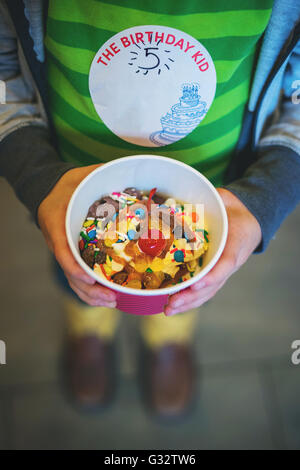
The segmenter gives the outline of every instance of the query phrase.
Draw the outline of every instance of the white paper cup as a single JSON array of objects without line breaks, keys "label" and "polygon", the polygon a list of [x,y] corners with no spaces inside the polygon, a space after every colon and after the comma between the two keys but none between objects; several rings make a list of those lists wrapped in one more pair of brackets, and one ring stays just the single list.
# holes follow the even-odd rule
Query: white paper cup
[{"label": "white paper cup", "polygon": [[[111,289],[117,293],[117,308],[125,312],[142,315],[162,312],[170,294],[183,290],[198,281],[208,273],[217,262],[223,251],[227,239],[228,223],[226,211],[221,198],[212,184],[200,173],[191,167],[181,162],[165,157],[154,155],[141,155],[119,158],[101,166],[87,176],[79,185],[74,192],[69,203],[66,216],[66,233],[70,248],[78,264],[92,277],[101,284]],[[155,187],[162,193],[177,200],[194,204],[204,204],[205,229],[209,232],[210,241],[208,249],[203,258],[202,270],[191,279],[167,288],[150,290],[141,290],[125,287],[111,282],[97,275],[81,258],[79,248],[79,237],[81,228],[90,206],[101,197],[115,191],[121,191],[127,187],[134,187],[148,191]]]}]

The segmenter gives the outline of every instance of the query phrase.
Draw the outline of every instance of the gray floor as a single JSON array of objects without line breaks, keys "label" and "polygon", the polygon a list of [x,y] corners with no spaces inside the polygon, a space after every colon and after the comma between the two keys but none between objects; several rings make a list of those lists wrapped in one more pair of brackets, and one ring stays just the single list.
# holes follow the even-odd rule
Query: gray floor
[{"label": "gray floor", "polygon": [[124,315],[120,345],[121,377],[118,395],[112,407],[101,415],[86,415],[78,412],[66,401],[59,379],[59,368],[63,339],[63,317],[61,309],[61,296],[51,277],[46,246],[39,232],[30,221],[26,212],[17,201],[5,182],[0,180],[1,218],[1,252],[0,275],[1,283],[0,338],[7,343],[7,365],[0,365],[0,448],[35,449],[85,448],[110,449],[158,449],[162,448],[177,449],[295,449],[300,448],[300,367],[291,365],[291,343],[300,337],[300,299],[299,278],[300,246],[299,242],[300,208],[286,221],[265,255],[253,257],[216,297],[199,311],[197,350],[199,367],[198,402],[192,416],[183,423],[170,426],[160,424],[152,419],[143,409],[135,382],[136,351],[133,339],[136,318]]}]

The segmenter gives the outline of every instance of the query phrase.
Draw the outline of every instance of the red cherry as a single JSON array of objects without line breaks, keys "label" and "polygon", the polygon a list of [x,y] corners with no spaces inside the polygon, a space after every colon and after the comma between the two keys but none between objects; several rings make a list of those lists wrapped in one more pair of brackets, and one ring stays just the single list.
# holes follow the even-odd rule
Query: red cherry
[{"label": "red cherry", "polygon": [[145,253],[153,257],[158,256],[162,253],[166,246],[166,241],[161,231],[156,229],[148,230],[148,233],[143,234],[139,239],[138,244],[140,249]]}]

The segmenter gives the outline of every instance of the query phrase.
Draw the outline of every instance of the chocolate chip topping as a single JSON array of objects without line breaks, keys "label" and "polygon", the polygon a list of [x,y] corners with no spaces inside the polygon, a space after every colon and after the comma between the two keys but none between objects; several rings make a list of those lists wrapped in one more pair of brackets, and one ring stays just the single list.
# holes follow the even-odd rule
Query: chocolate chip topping
[{"label": "chocolate chip topping", "polygon": [[128,276],[129,275],[125,272],[123,271],[115,274],[112,278],[114,283],[121,285],[127,280]]},{"label": "chocolate chip topping", "polygon": [[106,253],[104,251],[101,251],[97,252],[97,253],[95,257],[95,263],[100,264],[104,264],[106,260]]},{"label": "chocolate chip topping", "polygon": [[93,269],[94,263],[94,246],[89,246],[83,250],[81,254],[82,257],[85,262],[89,267]]},{"label": "chocolate chip topping", "polygon": [[158,193],[155,193],[153,197],[152,198],[153,201],[157,204],[163,204],[165,201],[167,199]]},{"label": "chocolate chip topping", "polygon": [[143,192],[133,187],[128,187],[130,188],[126,188],[123,192],[138,199],[142,199],[143,193]]},{"label": "chocolate chip topping", "polygon": [[90,207],[88,212],[87,217],[91,217],[96,218],[96,212],[97,208],[100,204],[100,200],[98,200],[94,202]]}]

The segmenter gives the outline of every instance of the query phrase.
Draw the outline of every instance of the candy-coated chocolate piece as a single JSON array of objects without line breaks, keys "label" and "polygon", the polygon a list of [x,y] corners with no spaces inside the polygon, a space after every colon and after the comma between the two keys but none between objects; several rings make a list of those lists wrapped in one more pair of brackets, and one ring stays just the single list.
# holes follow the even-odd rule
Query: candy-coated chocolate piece
[{"label": "candy-coated chocolate piece", "polygon": [[90,240],[93,240],[96,236],[96,230],[90,230],[92,231],[88,232],[88,236]]},{"label": "candy-coated chocolate piece", "polygon": [[85,227],[89,227],[94,224],[94,219],[90,219],[92,220],[86,220],[83,225]]},{"label": "candy-coated chocolate piece", "polygon": [[134,240],[137,234],[137,232],[135,230],[131,229],[127,231],[129,232],[127,233],[129,240]]},{"label": "candy-coated chocolate piece", "polygon": [[135,214],[137,216],[141,219],[144,219],[145,217],[145,210],[141,208],[137,208],[139,209],[136,209]]},{"label": "candy-coated chocolate piece", "polygon": [[174,258],[176,262],[183,262],[184,260],[184,254],[182,250],[177,250],[174,254]]}]

